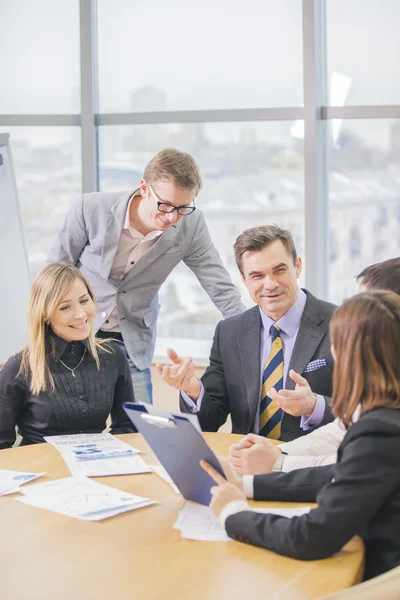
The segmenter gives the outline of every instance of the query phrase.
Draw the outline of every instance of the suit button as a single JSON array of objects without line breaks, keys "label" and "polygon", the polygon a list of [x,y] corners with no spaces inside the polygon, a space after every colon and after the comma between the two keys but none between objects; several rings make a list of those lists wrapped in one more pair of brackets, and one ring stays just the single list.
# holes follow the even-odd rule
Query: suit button
[{"label": "suit button", "polygon": [[103,317],[101,318],[106,318],[107,317],[107,313],[106,312],[102,312],[101,316]]}]

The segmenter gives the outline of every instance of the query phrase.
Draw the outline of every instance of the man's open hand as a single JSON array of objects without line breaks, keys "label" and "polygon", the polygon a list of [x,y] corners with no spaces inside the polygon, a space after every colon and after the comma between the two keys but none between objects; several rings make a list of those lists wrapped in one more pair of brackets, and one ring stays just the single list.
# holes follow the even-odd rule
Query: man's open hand
[{"label": "man's open hand", "polygon": [[275,401],[287,413],[296,417],[303,416],[310,417],[315,408],[316,402],[316,396],[312,391],[306,379],[304,378],[293,370],[290,370],[289,375],[296,383],[295,390],[281,390],[278,392],[273,388],[268,392],[268,396]]},{"label": "man's open hand", "polygon": [[167,349],[167,354],[172,363],[171,365],[165,365],[157,364],[156,366],[157,370],[161,377],[167,384],[176,389],[186,392],[189,396],[195,400],[197,400],[201,390],[201,385],[199,379],[194,376],[195,365],[191,357],[184,359],[179,357],[175,351],[171,348]]}]

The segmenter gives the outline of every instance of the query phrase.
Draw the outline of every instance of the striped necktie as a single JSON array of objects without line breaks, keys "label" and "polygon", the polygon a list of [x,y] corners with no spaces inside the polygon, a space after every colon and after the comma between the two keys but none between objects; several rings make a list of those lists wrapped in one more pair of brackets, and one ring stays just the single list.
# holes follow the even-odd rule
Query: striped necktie
[{"label": "striped necktie", "polygon": [[280,335],[280,329],[277,325],[273,324],[270,329],[270,333],[272,340],[271,350],[264,369],[260,408],[260,419],[259,434],[263,436],[279,440],[281,432],[281,423],[283,412],[277,403],[267,396],[268,391],[273,387],[278,391],[283,389],[283,354],[282,341]]}]

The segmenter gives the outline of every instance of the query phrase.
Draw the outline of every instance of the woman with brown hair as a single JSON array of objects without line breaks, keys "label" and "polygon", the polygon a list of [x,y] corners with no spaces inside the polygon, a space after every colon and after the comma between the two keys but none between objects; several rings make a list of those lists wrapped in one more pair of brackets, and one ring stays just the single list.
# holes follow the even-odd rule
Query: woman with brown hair
[{"label": "woman with brown hair", "polygon": [[76,267],[63,263],[52,263],[42,269],[35,278],[31,290],[28,311],[27,344],[23,351],[10,358],[0,373],[0,449],[10,447],[15,443],[17,425],[22,439],[21,445],[44,442],[43,436],[80,433],[95,433],[103,431],[110,413],[112,421],[112,433],[130,433],[135,431],[122,406],[123,402],[135,401],[127,359],[124,352],[117,342],[96,339],[94,335],[94,322],[97,306],[93,292],[88,282]]},{"label": "woman with brown hair", "polygon": [[[355,534],[363,538],[366,549],[365,580],[400,565],[400,338],[400,296],[388,291],[360,293],[347,301],[334,313],[330,326],[333,355],[335,359],[332,409],[348,430],[339,448],[337,464],[320,467],[311,467],[290,472],[244,477],[242,482],[236,478],[229,464],[224,460],[224,468],[230,484],[206,463],[202,465],[218,484],[212,491],[211,508],[225,526],[227,532],[232,538],[256,545],[296,559],[313,560],[325,558],[340,550]],[[250,512],[245,496],[259,500],[317,502],[319,506],[305,515],[290,519],[279,516]],[[353,423],[353,416],[359,405],[359,419]]]}]

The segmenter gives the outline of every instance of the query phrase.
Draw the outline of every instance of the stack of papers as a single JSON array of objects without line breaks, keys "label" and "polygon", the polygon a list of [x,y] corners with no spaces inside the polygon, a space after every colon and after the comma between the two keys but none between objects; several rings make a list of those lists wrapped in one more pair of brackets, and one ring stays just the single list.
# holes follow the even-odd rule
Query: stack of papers
[{"label": "stack of papers", "polygon": [[41,476],[45,474],[44,472],[40,473],[35,473],[23,472],[7,470],[0,469],[0,496],[2,495],[11,494],[19,491],[20,486]]},{"label": "stack of papers", "polygon": [[71,477],[30,486],[20,492],[25,496],[17,500],[29,505],[84,520],[97,521],[122,513],[156,503],[153,500],[127,493],[93,481],[83,477]]},{"label": "stack of papers", "polygon": [[[186,539],[209,541],[231,541],[231,539],[227,534],[225,529],[220,523],[219,519],[213,515],[209,507],[187,503],[179,513],[178,518],[173,527],[181,531],[181,536]],[[310,511],[310,507],[302,507],[300,508],[261,508],[257,509],[249,508],[251,511],[259,513],[280,515],[289,518],[306,514]]]},{"label": "stack of papers", "polygon": [[217,517],[214,516],[209,507],[193,504],[186,503],[180,512],[177,520],[173,526],[174,529],[180,530],[182,537],[186,539],[209,541],[231,541],[225,530],[221,525]]},{"label": "stack of papers", "polygon": [[163,466],[159,464],[152,464],[154,465],[149,465],[151,469],[152,470],[169,484],[172,488],[177,494],[180,494],[180,492],[177,486],[176,486],[171,478]]},{"label": "stack of papers", "polygon": [[44,437],[46,441],[60,451],[72,475],[94,477],[143,473],[152,472],[144,460],[138,455],[140,451],[121,441],[108,433],[84,434],[54,436]]}]

